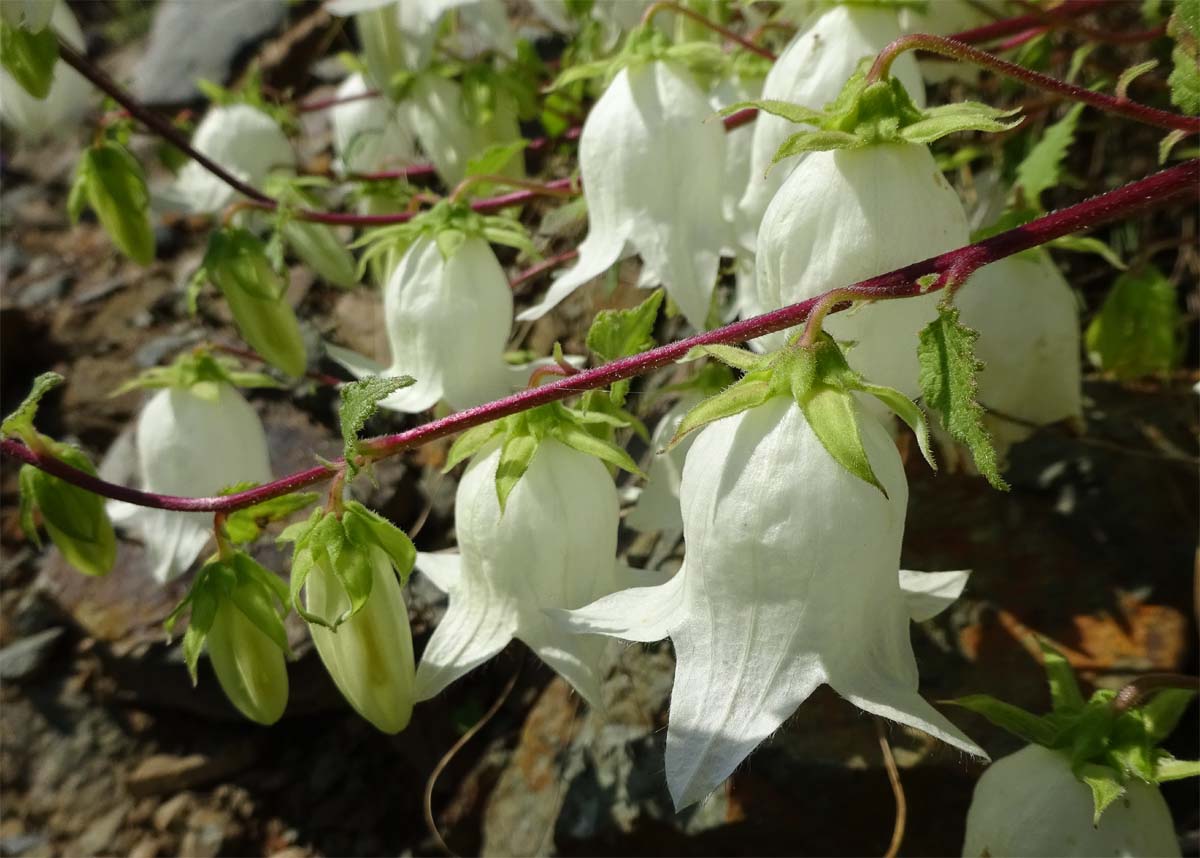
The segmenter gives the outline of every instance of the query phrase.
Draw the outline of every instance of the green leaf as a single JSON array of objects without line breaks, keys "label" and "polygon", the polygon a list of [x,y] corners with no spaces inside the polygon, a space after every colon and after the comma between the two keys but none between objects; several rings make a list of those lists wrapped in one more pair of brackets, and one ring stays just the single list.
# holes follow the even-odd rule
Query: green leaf
[{"label": "green leaf", "polygon": [[0,64],[22,88],[35,98],[40,100],[46,98],[54,81],[54,70],[59,54],[57,35],[52,27],[47,27],[36,33],[0,22]]},{"label": "green leaf", "polygon": [[307,507],[319,499],[320,494],[311,492],[289,493],[234,512],[226,517],[224,526],[227,537],[234,543],[249,543],[258,538],[264,524],[287,517]]},{"label": "green leaf", "polygon": [[1154,267],[1148,266],[1137,271],[1128,272],[1118,277],[1097,315],[1089,325],[1086,334],[1086,344],[1090,359],[1095,365],[1123,380],[1167,372],[1176,366],[1180,358],[1181,346],[1178,333],[1180,317],[1174,286]]},{"label": "green leaf", "polygon": [[720,110],[717,115],[721,117],[726,117],[747,109],[755,109],[784,119],[797,124],[819,125],[825,118],[825,112],[807,108],[801,105],[774,99],[755,99],[738,102]]},{"label": "green leaf", "polygon": [[1124,100],[1128,98],[1127,92],[1130,85],[1139,77],[1155,69],[1159,64],[1158,59],[1151,59],[1126,69],[1119,76],[1114,89],[1114,95],[1119,99]]},{"label": "green leaf", "polygon": [[976,400],[977,388],[976,374],[983,366],[975,357],[974,346],[978,333],[960,323],[957,307],[941,305],[938,317],[920,333],[918,349],[921,387],[926,404],[938,412],[943,425],[955,438],[969,447],[979,470],[995,488],[1008,491],[1008,485],[1000,475],[995,452],[989,436],[982,423],[983,410]]},{"label": "green leaf", "polygon": [[1168,79],[1172,103],[1189,115],[1200,114],[1200,0],[1179,0],[1168,23],[1167,32],[1176,42],[1172,50],[1173,69]]},{"label": "green leaf", "polygon": [[[513,141],[493,144],[468,160],[465,172],[466,177],[499,174],[508,166],[511,161],[528,147],[530,141],[523,139]],[[484,194],[482,188],[488,186],[476,186],[477,195]]]},{"label": "green leaf", "polygon": [[700,402],[685,415],[674,435],[661,452],[666,452],[678,444],[686,435],[714,421],[732,416],[762,404],[777,394],[771,382],[769,374],[765,371],[748,375],[719,393]]},{"label": "green leaf", "polygon": [[498,420],[468,429],[458,437],[452,445],[448,453],[446,462],[441,473],[447,473],[464,460],[471,457],[489,441],[504,430],[503,423]]},{"label": "green leaf", "polygon": [[1041,138],[1017,167],[1016,183],[1022,190],[1025,201],[1030,206],[1042,207],[1041,196],[1046,190],[1056,187],[1060,183],[1063,160],[1074,139],[1079,117],[1085,105],[1075,104],[1061,120],[1046,128]]},{"label": "green leaf", "polygon": [[863,381],[860,388],[882,402],[906,423],[915,435],[920,449],[925,460],[932,470],[937,471],[937,464],[933,453],[927,421],[924,413],[918,405],[899,391],[885,386],[871,384]]},{"label": "green leaf", "polygon": [[[606,362],[637,354],[655,346],[653,331],[664,296],[664,290],[656,290],[649,298],[636,307],[622,310],[605,310],[598,313],[588,331],[586,339],[587,348]],[[613,383],[610,394],[617,407],[624,404],[630,385],[629,379]]]},{"label": "green leaf", "polygon": [[802,400],[797,403],[801,408],[807,421],[828,453],[851,474],[876,488],[887,498],[887,492],[874,473],[861,438],[858,421],[858,406],[852,393],[827,387],[808,391]]},{"label": "green leaf", "polygon": [[1090,788],[1093,797],[1094,807],[1093,825],[1098,825],[1101,817],[1105,809],[1125,792],[1125,788],[1119,779],[1118,773],[1106,766],[1089,764],[1081,767],[1077,774],[1077,778]]},{"label": "green leaf", "polygon": [[993,724],[1022,739],[1027,742],[1049,747],[1053,746],[1057,736],[1057,731],[1048,719],[1038,716],[988,695],[972,695],[947,701],[950,704],[962,707],[981,715]]},{"label": "green leaf", "polygon": [[1185,689],[1164,689],[1159,691],[1138,709],[1146,726],[1147,734],[1152,744],[1157,744],[1165,740],[1176,727],[1190,703],[1197,695],[1197,691]]},{"label": "green leaf", "polygon": [[585,63],[573,66],[562,71],[549,87],[549,91],[561,89],[579,81],[583,81],[607,75],[614,62],[612,59],[604,59]]},{"label": "green leaf", "polygon": [[564,421],[555,426],[553,434],[559,441],[580,452],[590,455],[633,474],[643,477],[645,476],[627,452],[612,442],[599,438],[577,425]]},{"label": "green leaf", "polygon": [[1021,118],[1013,118],[1018,111],[997,109],[978,102],[960,102],[933,107],[922,111],[922,118],[904,125],[899,132],[901,139],[910,143],[927,145],[953,133],[972,131],[995,133],[1011,129],[1020,124]]},{"label": "green leaf", "polygon": [[197,684],[197,664],[208,633],[216,617],[219,595],[216,591],[213,569],[221,564],[215,562],[207,564],[197,575],[196,582],[185,600],[191,607],[191,613],[183,641],[183,652],[193,686]]},{"label": "green leaf", "polygon": [[1200,776],[1200,760],[1178,760],[1165,754],[1156,761],[1155,770],[1156,781],[1160,783],[1192,777]]},{"label": "green leaf", "polygon": [[1117,270],[1126,271],[1127,267],[1115,250],[1096,237],[1090,236],[1066,235],[1047,243],[1046,247],[1073,252],[1091,253],[1097,255]]},{"label": "green leaf", "polygon": [[40,375],[34,380],[31,390],[22,403],[0,423],[0,436],[7,437],[18,436],[31,448],[38,446],[39,440],[33,424],[40,401],[49,391],[63,383],[64,377],[52,371]]},{"label": "green leaf", "polygon": [[413,378],[405,376],[391,378],[371,377],[344,385],[340,391],[339,417],[348,477],[352,477],[358,472],[359,435],[368,419],[377,411],[380,402],[396,391],[416,382]]},{"label": "green leaf", "polygon": [[505,510],[507,499],[530,465],[538,449],[539,440],[531,434],[511,433],[505,438],[495,476],[497,494],[501,515]]},{"label": "green leaf", "polygon": [[1043,664],[1048,679],[1053,711],[1057,714],[1076,713],[1084,708],[1085,702],[1076,680],[1075,674],[1067,659],[1044,639],[1039,637],[1038,642],[1042,652]]},{"label": "green leaf", "polygon": [[153,227],[150,220],[149,194],[141,165],[123,146],[110,142],[88,148],[84,153],[79,164],[79,179],[83,181],[88,202],[113,242],[121,252],[139,264],[148,265],[155,258],[155,243]]},{"label": "green leaf", "polygon": [[361,546],[372,545],[382,550],[389,558],[402,584],[406,583],[416,560],[416,550],[410,538],[397,526],[382,516],[355,501],[348,501],[345,506],[343,525],[347,534],[351,541]]}]

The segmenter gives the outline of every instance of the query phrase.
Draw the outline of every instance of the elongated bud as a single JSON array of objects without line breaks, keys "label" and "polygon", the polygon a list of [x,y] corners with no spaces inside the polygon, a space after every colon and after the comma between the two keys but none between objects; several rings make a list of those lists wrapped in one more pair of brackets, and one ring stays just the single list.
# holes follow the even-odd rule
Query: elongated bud
[{"label": "elongated bud", "polygon": [[68,204],[72,218],[77,218],[85,205],[92,208],[115,245],[132,260],[144,265],[153,261],[155,253],[154,233],[149,217],[149,196],[141,165],[123,146],[109,142],[87,149],[81,158]]},{"label": "elongated bud", "polygon": [[354,288],[359,282],[356,261],[331,228],[323,225],[292,219],[283,229],[289,244],[298,257],[330,284],[346,289]]},{"label": "elongated bud", "polygon": [[243,229],[226,229],[213,232],[204,261],[204,266],[211,281],[225,295],[242,338],[270,363],[290,375],[297,377],[304,373],[307,363],[304,345],[295,313],[284,297],[286,283],[272,268],[262,243],[251,233]]},{"label": "elongated bud", "polygon": [[[69,563],[84,574],[101,577],[111,571],[116,556],[116,540],[112,525],[105,511],[103,498],[28,465],[20,471],[22,523],[28,537],[37,542],[32,517],[33,508],[38,510],[47,533]],[[67,445],[51,442],[55,456],[73,467],[94,475],[95,470],[84,453]]]}]

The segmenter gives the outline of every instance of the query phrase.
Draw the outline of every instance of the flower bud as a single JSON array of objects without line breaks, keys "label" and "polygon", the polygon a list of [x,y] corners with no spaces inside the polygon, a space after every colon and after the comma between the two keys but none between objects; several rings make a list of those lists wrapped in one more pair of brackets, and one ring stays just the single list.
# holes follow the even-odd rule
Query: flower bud
[{"label": "flower bud", "polygon": [[1066,753],[1033,744],[992,764],[977,782],[967,817],[965,839],[962,852],[964,858],[987,856],[1177,856],[1181,854],[1170,812],[1158,787],[1132,778],[1125,784],[1125,793],[1105,809],[1096,824],[1092,791],[1074,775]]},{"label": "flower bud", "polygon": [[[21,491],[22,523],[32,541],[37,542],[31,514],[34,508],[39,512],[47,533],[69,563],[84,574],[99,576],[107,574],[115,563],[116,541],[112,525],[106,513],[102,497],[35,468],[31,465],[22,466],[19,476]],[[50,453],[73,467],[93,475],[95,470],[87,456],[75,448],[45,439]]]},{"label": "flower bud", "polygon": [[287,671],[283,650],[240,610],[232,599],[219,599],[207,638],[207,648],[214,671],[226,696],[247,718],[268,726],[279,720],[285,710],[289,691]]},{"label": "flower bud", "polygon": [[109,142],[87,148],[81,158],[68,206],[74,219],[85,204],[92,208],[109,236],[118,249],[135,262],[146,265],[153,261],[155,253],[154,231],[149,217],[149,195],[141,165],[123,146]]}]

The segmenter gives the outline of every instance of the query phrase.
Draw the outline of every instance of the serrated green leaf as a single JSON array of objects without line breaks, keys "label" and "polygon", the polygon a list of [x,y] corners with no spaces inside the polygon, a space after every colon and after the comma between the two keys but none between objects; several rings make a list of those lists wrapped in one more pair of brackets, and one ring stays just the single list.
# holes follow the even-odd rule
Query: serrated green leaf
[{"label": "serrated green leaf", "polygon": [[54,29],[49,26],[35,33],[0,21],[0,64],[23,89],[36,99],[45,99],[49,93],[54,80],[54,70],[59,56],[58,41]]},{"label": "serrated green leaf", "polygon": [[566,445],[578,451],[592,456],[626,471],[644,478],[645,476],[627,452],[612,442],[597,437],[577,425],[565,421],[557,424],[553,432],[554,437]]},{"label": "serrated green leaf", "polygon": [[1117,278],[1097,315],[1088,326],[1085,340],[1090,359],[1097,366],[1121,379],[1128,379],[1168,372],[1177,365],[1181,350],[1179,334],[1180,315],[1174,286],[1154,267],[1148,266],[1137,271],[1128,272]]},{"label": "serrated green leaf", "polygon": [[832,388],[808,390],[802,401],[797,403],[803,412],[806,420],[827,452],[851,474],[876,488],[887,498],[887,491],[874,473],[861,438],[858,421],[859,410],[852,393]]},{"label": "serrated green leaf", "polygon": [[977,374],[983,365],[975,358],[974,343],[978,333],[960,323],[958,308],[942,305],[938,317],[920,332],[918,350],[920,369],[920,384],[926,404],[940,415],[942,424],[952,436],[969,447],[979,470],[996,489],[1008,490],[1008,485],[1000,475],[994,448],[982,421],[983,409],[976,400],[977,388]]},{"label": "serrated green leaf", "polygon": [[[622,310],[605,310],[598,313],[588,331],[586,341],[588,349],[607,362],[643,352],[655,345],[653,331],[664,296],[664,290],[656,290],[652,295],[636,307]],[[613,383],[610,396],[618,407],[624,404],[630,385],[629,379]]]},{"label": "serrated green leaf", "polygon": [[108,141],[85,150],[79,165],[79,175],[84,181],[87,200],[108,235],[120,251],[137,263],[148,266],[155,258],[155,243],[153,227],[150,220],[149,193],[141,166],[125,147]]},{"label": "serrated green leaf", "polygon": [[1158,783],[1200,776],[1200,760],[1179,760],[1165,754],[1156,761],[1155,768],[1155,778]]},{"label": "serrated green leaf", "polygon": [[410,538],[397,526],[382,516],[355,501],[347,501],[342,523],[350,540],[361,546],[372,545],[382,550],[389,558],[402,584],[406,583],[416,560],[416,550]]},{"label": "serrated green leaf", "polygon": [[1038,642],[1042,653],[1043,665],[1047,675],[1053,710],[1056,714],[1075,712],[1083,709],[1085,702],[1077,682],[1074,671],[1066,658],[1044,639],[1039,637]]},{"label": "serrated green leaf", "polygon": [[937,471],[937,466],[930,439],[928,424],[924,413],[918,405],[899,391],[885,386],[871,384],[864,381],[861,385],[862,390],[882,402],[912,430],[918,442],[919,447],[925,460],[932,470]]},{"label": "serrated green leaf", "polygon": [[1179,0],[1168,23],[1167,32],[1176,42],[1172,50],[1173,69],[1168,79],[1172,103],[1189,115],[1200,114],[1200,0]]},{"label": "serrated green leaf", "polygon": [[685,415],[674,435],[660,453],[668,451],[678,444],[686,435],[714,421],[732,416],[762,404],[776,394],[767,372],[749,374],[719,393],[700,402]]},{"label": "serrated green leaf", "polygon": [[348,477],[353,477],[358,471],[356,460],[359,455],[359,435],[368,419],[377,411],[380,402],[398,390],[415,383],[413,378],[405,376],[391,378],[371,377],[344,385],[340,390],[339,421],[344,444],[344,454]]},{"label": "serrated green leaf", "polygon": [[1106,766],[1089,764],[1081,767],[1077,774],[1078,779],[1090,788],[1093,797],[1094,807],[1093,825],[1098,825],[1101,817],[1105,809],[1125,792],[1125,786],[1119,781],[1118,773]]},{"label": "serrated green leaf", "polygon": [[505,510],[507,499],[530,465],[537,451],[539,443],[537,438],[529,434],[511,433],[504,440],[495,477],[496,490],[501,513]]},{"label": "serrated green leaf", "polygon": [[1055,187],[1060,183],[1063,160],[1074,139],[1079,117],[1085,105],[1075,104],[1062,119],[1045,129],[1043,135],[1017,167],[1016,174],[1016,185],[1021,187],[1026,205],[1042,208],[1041,195],[1047,190]]},{"label": "serrated green leaf", "polygon": [[1020,738],[1024,741],[1052,748],[1057,736],[1057,731],[1048,719],[1038,716],[988,695],[970,695],[945,702],[979,713],[993,724]]},{"label": "serrated green leaf", "polygon": [[6,437],[19,436],[29,447],[35,447],[39,442],[33,425],[40,401],[48,392],[63,383],[64,377],[52,371],[40,375],[35,379],[29,393],[21,404],[0,423],[0,436]]}]

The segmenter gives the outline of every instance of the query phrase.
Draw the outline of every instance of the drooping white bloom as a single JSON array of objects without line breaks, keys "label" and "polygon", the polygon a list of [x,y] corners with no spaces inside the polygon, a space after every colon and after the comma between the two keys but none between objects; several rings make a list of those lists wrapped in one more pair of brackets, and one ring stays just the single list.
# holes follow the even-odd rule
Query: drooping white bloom
[{"label": "drooping white bloom", "polygon": [[[167,388],[156,391],[143,407],[136,426],[137,469],[142,490],[155,493],[188,496],[213,495],[242,481],[267,482],[272,479],[266,435],[255,411],[234,387],[222,382],[206,382],[191,388]],[[212,536],[212,515],[208,513],[183,513],[146,508],[111,500],[107,506],[114,523],[137,532],[145,546],[148,569],[160,583],[186,572]]]},{"label": "drooping white bloom", "polygon": [[612,479],[601,461],[549,438],[540,445],[528,469],[509,495],[502,515],[497,498],[496,471],[502,454],[498,440],[475,455],[459,486],[455,506],[459,554],[419,554],[416,566],[450,597],[449,609],[427,645],[417,670],[416,698],[426,700],[503,649],[514,637],[522,641],[575,688],[591,706],[599,705],[600,665],[607,641],[596,635],[574,635],[543,613],[546,608],[576,608],[633,582],[636,574],[616,564],[618,498]]},{"label": "drooping white bloom", "polygon": [[359,377],[410,375],[417,383],[395,392],[381,403],[383,407],[409,413],[421,412],[443,400],[457,410],[504,396],[527,381],[531,366],[505,364],[503,354],[510,333],[513,310],[512,294],[503,270],[485,239],[470,236],[445,260],[434,238],[422,235],[408,248],[390,274],[383,291],[383,309],[392,362],[386,367],[345,349],[327,345],[329,355]]},{"label": "drooping white bloom", "polygon": [[56,6],[60,5],[57,0],[8,0],[0,4],[0,18],[11,27],[22,27],[28,31],[36,33],[45,28],[51,21]]},{"label": "drooping white bloom", "polygon": [[[667,584],[621,592],[564,616],[572,628],[646,642],[671,637],[677,661],[666,743],[666,778],[677,808],[706,797],[823,682],[863,710],[918,728],[969,753],[985,754],[918,694],[918,676],[909,633],[910,616],[929,617],[962,589],[966,573],[897,573],[907,500],[907,484],[896,447],[876,420],[860,414],[862,440],[873,469],[889,496],[850,474],[830,456],[791,399],[784,397],[709,425],[700,433],[687,457],[680,490],[686,551],[682,569]],[[918,592],[916,605],[907,604],[905,590]]]},{"label": "drooping white bloom", "polygon": [[[46,136],[71,130],[91,102],[91,84],[72,68],[60,61],[54,65],[54,78],[46,98],[38,100],[32,96],[5,71],[0,68],[0,117],[24,139],[34,141]],[[83,34],[75,17],[65,2],[51,4],[53,11],[49,21],[58,34],[70,45],[80,51],[85,49]],[[24,9],[21,4],[5,0],[0,6],[22,14],[32,29],[42,29],[31,25],[42,21],[44,15],[49,14],[43,4],[29,2]]]},{"label": "drooping white bloom", "polygon": [[[759,232],[755,287],[761,311],[773,310],[967,244],[969,240],[968,221],[957,195],[945,180],[926,146],[896,143],[811,153],[789,176],[768,207]],[[896,388],[911,397],[919,396],[917,334],[936,314],[937,294],[880,302],[827,318],[824,327],[834,338],[858,343],[846,354],[851,367],[864,374],[871,382]],[[770,349],[785,343],[789,333],[779,332],[760,339]]]},{"label": "drooping white bloom", "polygon": [[[360,99],[336,105],[330,110],[334,150],[344,171],[364,173],[402,167],[413,163],[416,158],[416,145],[413,134],[403,120],[402,111],[385,97]],[[338,98],[347,98],[369,92],[372,88],[360,73],[348,77],[339,87],[336,94]]]},{"label": "drooping white bloom", "polygon": [[974,351],[985,367],[978,375],[978,400],[987,408],[998,413],[986,415],[987,426],[995,441],[1004,447],[1028,438],[1033,430],[1026,424],[1043,425],[1082,416],[1079,319],[1076,296],[1048,254],[1041,250],[1010,257],[980,269],[954,298],[963,323],[979,332]]},{"label": "drooping white bloom", "polygon": [[685,69],[665,61],[621,70],[589,114],[581,133],[579,161],[588,208],[589,234],[580,247],[579,263],[556,279],[541,303],[518,315],[521,320],[538,319],[582,285],[604,273],[626,255],[640,254],[644,264],[642,285],[663,285],[693,327],[703,328],[708,313],[724,232],[721,198],[725,140],[720,123],[704,121],[712,114],[707,98]]},{"label": "drooping white bloom", "polygon": [[[679,491],[685,459],[695,438],[695,434],[687,436],[672,448],[654,456],[647,470],[647,478],[633,507],[626,516],[625,521],[630,527],[643,532],[660,531],[681,531],[683,524],[680,508]],[[649,446],[654,451],[663,450],[672,438],[684,416],[702,399],[698,394],[683,397],[664,414],[655,427]]]},{"label": "drooping white bloom", "polygon": [[1093,825],[1094,803],[1091,789],[1074,776],[1068,758],[1061,752],[1036,745],[1031,745],[992,764],[977,783],[967,818],[963,857],[989,856],[1180,856],[1170,811],[1158,788],[1131,777],[1126,784],[1126,793],[1103,811],[1098,825]]},{"label": "drooping white bloom", "polygon": [[[434,74],[420,75],[402,106],[408,124],[416,134],[422,149],[432,162],[439,177],[448,185],[454,186],[464,178],[469,160],[493,145],[518,140],[520,136],[515,102],[506,94],[499,92],[492,118],[484,125],[474,124],[466,114],[461,86],[455,82]],[[516,178],[524,175],[523,161],[517,156],[503,172]]]},{"label": "drooping white bloom", "polygon": [[[836,98],[862,59],[876,54],[901,33],[896,11],[885,7],[850,3],[832,6],[815,18],[790,41],[765,78],[762,98],[786,101],[818,111]],[[791,135],[803,128],[775,115],[760,114],[753,123],[751,162],[749,180],[739,206],[739,237],[748,249],[754,249],[759,224],[770,201],[788,175],[803,159],[789,160],[768,171],[778,148]],[[891,74],[901,81],[918,107],[924,107],[924,87],[912,52],[900,56],[893,65]]]},{"label": "drooping white bloom", "polygon": [[[739,203],[751,176],[751,164],[752,144],[755,123],[751,123],[726,132],[725,156],[722,183],[722,212],[730,231],[725,248],[732,252],[738,251],[737,228],[739,217]],[[764,83],[762,78],[721,78],[710,93],[710,105],[714,112],[736,103],[760,97]]]}]

